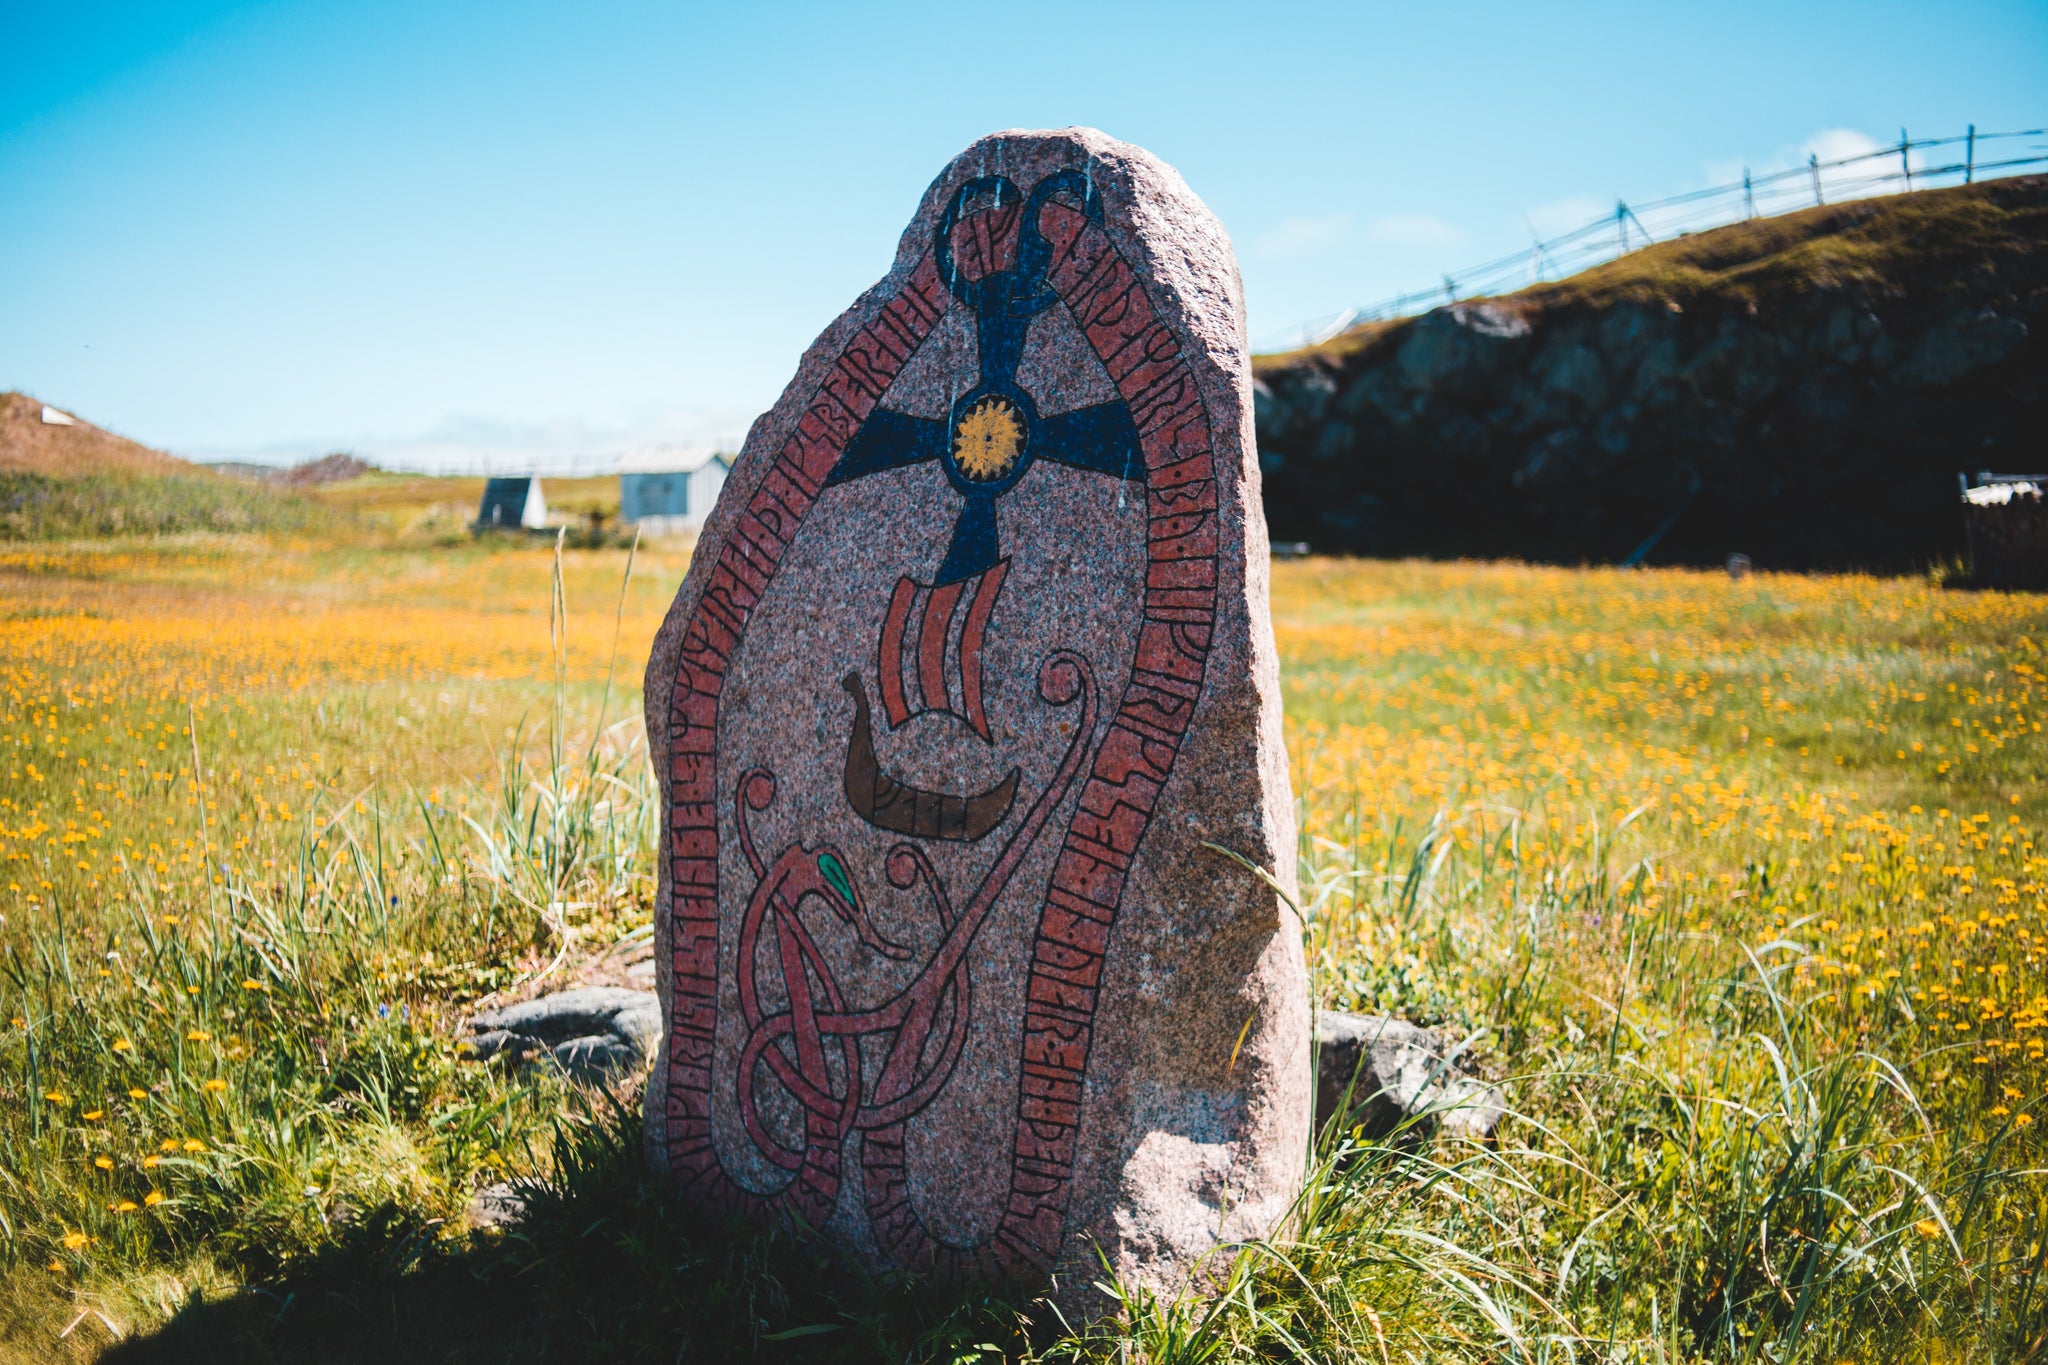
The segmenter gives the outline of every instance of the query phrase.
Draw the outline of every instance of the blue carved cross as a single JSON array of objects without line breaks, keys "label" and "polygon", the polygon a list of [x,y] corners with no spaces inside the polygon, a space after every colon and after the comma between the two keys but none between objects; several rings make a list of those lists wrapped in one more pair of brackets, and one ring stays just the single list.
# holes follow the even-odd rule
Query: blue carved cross
[{"label": "blue carved cross", "polygon": [[943,422],[877,407],[847,445],[825,482],[828,487],[889,470],[937,461],[962,500],[948,549],[934,581],[939,586],[968,579],[993,567],[1001,557],[995,504],[1039,460],[1120,479],[1141,480],[1143,468],[1136,428],[1125,402],[1116,400],[1043,418],[1015,378],[1031,320],[1059,297],[1046,284],[1052,248],[1037,226],[1040,209],[1053,194],[1064,191],[1078,198],[1088,219],[1101,222],[1102,206],[1092,183],[1077,170],[1046,176],[1034,189],[1022,212],[1015,267],[970,281],[955,263],[951,237],[967,205],[980,196],[993,196],[995,209],[1022,196],[1014,184],[1002,176],[977,177],[960,186],[938,225],[935,248],[939,270],[951,293],[976,311],[979,357],[979,382],[955,400]]}]

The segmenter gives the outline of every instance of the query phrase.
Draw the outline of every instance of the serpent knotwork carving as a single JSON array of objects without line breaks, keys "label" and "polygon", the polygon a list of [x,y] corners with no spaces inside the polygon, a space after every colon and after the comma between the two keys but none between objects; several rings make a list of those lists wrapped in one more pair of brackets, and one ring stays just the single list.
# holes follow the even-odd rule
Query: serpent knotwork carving
[{"label": "serpent knotwork carving", "polygon": [[[961,1052],[971,1015],[970,949],[987,916],[1081,769],[1096,723],[1096,690],[1085,660],[1063,651],[1045,661],[1037,681],[1040,699],[1053,707],[1078,706],[1064,759],[963,905],[957,910],[929,860],[914,844],[897,844],[886,856],[887,879],[900,891],[923,885],[941,932],[938,946],[909,985],[878,1006],[853,1008],[801,912],[810,903],[821,904],[870,951],[890,960],[909,960],[911,952],[881,934],[843,854],[834,846],[791,843],[767,862],[757,850],[751,816],[768,811],[775,798],[775,778],[764,768],[749,769],[738,782],[732,806],[742,852],[756,880],[739,932],[737,986],[746,1033],[735,1075],[736,1106],[748,1136],[768,1161],[793,1174],[811,1165],[830,1170],[835,1186],[840,1144],[849,1132],[897,1126],[923,1108],[941,1090]],[[792,1147],[776,1136],[761,1115],[760,1089],[771,1081],[799,1107],[804,1119],[802,1146]],[[764,964],[780,984],[781,1007],[766,1005],[761,987]],[[883,1061],[877,1069],[864,1066],[861,1041],[871,1037],[881,1040]],[[937,1055],[926,1056],[942,1013],[947,1020]]]}]

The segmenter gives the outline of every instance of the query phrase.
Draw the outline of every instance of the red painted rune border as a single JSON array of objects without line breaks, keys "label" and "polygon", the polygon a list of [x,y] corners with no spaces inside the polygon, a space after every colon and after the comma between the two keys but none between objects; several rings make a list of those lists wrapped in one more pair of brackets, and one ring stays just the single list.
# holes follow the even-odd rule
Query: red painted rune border
[{"label": "red painted rune border", "polygon": [[[1055,252],[1047,276],[1129,407],[1143,452],[1148,522],[1147,593],[1129,680],[1092,761],[1041,904],[1027,985],[1008,1197],[992,1240],[972,1249],[937,1242],[909,1201],[902,1122],[862,1134],[862,1172],[876,1239],[899,1265],[990,1277],[1043,1276],[1059,1254],[1077,1157],[1086,1072],[1108,947],[1124,884],[1200,697],[1216,608],[1218,541],[1213,432],[1181,341],[1160,319],[1143,285],[1102,227],[1055,199],[1043,206],[1039,226]],[[714,1146],[711,1116],[718,999],[719,874],[717,719],[723,681],[752,614],[841,453],[952,301],[928,253],[899,290],[848,343],[728,536],[686,627],[671,699],[669,832],[673,966],[672,1024],[668,1043],[667,1156],[680,1192],[690,1203],[730,1212],[764,1211],[784,1203],[815,1226],[831,1216],[840,1184],[839,1147],[814,1141],[785,1190],[755,1195],[729,1177]],[[1018,218],[1011,207],[967,219],[991,259],[1014,252]]]}]

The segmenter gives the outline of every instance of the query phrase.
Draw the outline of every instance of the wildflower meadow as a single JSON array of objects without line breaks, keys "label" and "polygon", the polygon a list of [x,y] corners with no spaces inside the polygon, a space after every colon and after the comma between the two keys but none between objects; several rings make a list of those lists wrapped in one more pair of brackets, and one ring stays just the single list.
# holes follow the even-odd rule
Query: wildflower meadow
[{"label": "wildflower meadow", "polygon": [[[1313,559],[1276,565],[1273,592],[1301,833],[1299,914],[1320,1007],[1396,1013],[1454,1036],[1512,1109],[1490,1145],[1319,1134],[1314,1178],[1285,1236],[1220,1257],[1207,1294],[1168,1302],[1108,1283],[1122,1311],[1092,1327],[908,1279],[866,1282],[811,1239],[687,1226],[641,1178],[634,1098],[460,1057],[456,1021],[652,931],[656,799],[638,714],[646,649],[688,562],[684,546],[586,549],[329,532],[0,547],[0,1359],[678,1359],[1076,1360],[2015,1361],[2048,1354],[2048,849],[2046,596],[1963,591],[1929,580]],[[471,1225],[473,1192],[508,1178],[529,1194],[510,1228]]]}]

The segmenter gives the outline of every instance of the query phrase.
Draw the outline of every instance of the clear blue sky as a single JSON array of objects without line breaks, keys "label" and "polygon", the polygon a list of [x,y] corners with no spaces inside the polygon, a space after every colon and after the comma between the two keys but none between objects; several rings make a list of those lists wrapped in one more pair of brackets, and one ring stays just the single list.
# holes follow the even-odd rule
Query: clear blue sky
[{"label": "clear blue sky", "polygon": [[1589,206],[1686,190],[1742,164],[1784,164],[1812,142],[2048,124],[2048,5],[2038,0],[1950,0],[1946,3],[1478,4],[831,4],[211,3],[0,0],[0,388],[21,388],[122,432],[187,455],[303,455],[340,447],[413,459],[610,449],[639,439],[733,435],[780,390],[806,341],[882,271],[924,185],[969,140],[997,128],[1090,123],[1176,164],[1234,236],[1257,338],[1517,248]]}]

